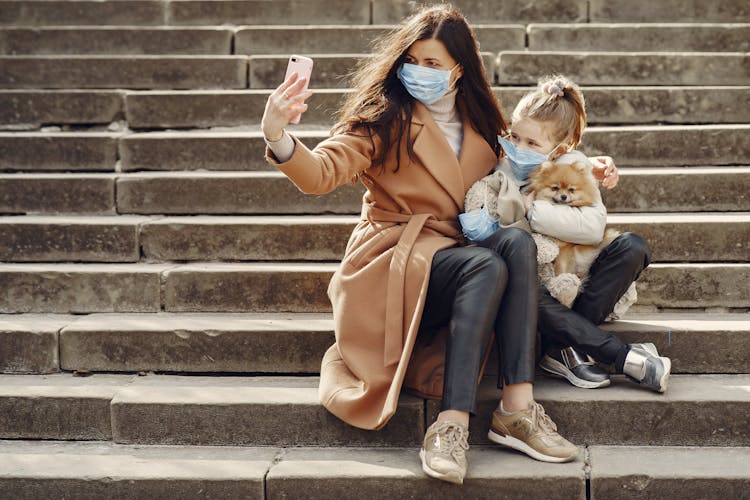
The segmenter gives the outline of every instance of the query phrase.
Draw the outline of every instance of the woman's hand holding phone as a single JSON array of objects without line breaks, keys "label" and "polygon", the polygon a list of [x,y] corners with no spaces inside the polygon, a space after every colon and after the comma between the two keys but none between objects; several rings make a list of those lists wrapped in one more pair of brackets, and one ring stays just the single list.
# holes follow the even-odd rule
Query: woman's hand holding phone
[{"label": "woman's hand holding phone", "polygon": [[300,115],[306,111],[308,107],[305,101],[314,93],[306,88],[310,77],[308,71],[306,77],[300,78],[296,70],[287,73],[287,77],[283,83],[273,91],[267,102],[261,123],[261,127],[266,139],[273,142],[279,140],[282,136],[284,128],[290,123],[298,123]]}]

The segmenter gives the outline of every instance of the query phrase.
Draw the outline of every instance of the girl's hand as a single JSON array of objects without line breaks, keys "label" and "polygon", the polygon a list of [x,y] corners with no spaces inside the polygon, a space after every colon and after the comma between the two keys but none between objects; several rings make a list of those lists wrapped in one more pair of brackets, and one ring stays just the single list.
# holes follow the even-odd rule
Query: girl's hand
[{"label": "girl's hand", "polygon": [[608,189],[612,189],[617,185],[619,178],[618,170],[614,163],[612,158],[608,156],[601,156],[597,157],[593,157],[589,158],[593,165],[593,174],[596,179],[602,182],[603,186]]},{"label": "girl's hand", "polygon": [[261,123],[261,127],[264,135],[269,141],[273,142],[281,139],[284,129],[292,118],[298,114],[303,113],[307,110],[308,106],[304,102],[314,93],[310,90],[300,93],[305,84],[305,78],[298,80],[298,76],[296,72],[291,74],[289,78],[273,91],[267,102]]}]

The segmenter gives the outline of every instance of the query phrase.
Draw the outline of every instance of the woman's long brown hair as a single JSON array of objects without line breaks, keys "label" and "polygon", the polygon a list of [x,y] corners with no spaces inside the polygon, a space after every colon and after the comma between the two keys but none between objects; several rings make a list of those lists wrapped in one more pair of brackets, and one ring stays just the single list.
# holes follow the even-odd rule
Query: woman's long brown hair
[{"label": "woman's long brown hair", "polygon": [[433,38],[442,41],[451,56],[463,67],[463,75],[458,81],[459,92],[465,103],[469,120],[473,127],[487,142],[497,155],[500,151],[497,136],[508,128],[500,109],[499,104],[491,90],[481,61],[475,36],[463,15],[450,5],[442,5],[422,10],[406,20],[402,26],[376,41],[373,57],[362,60],[353,74],[352,83],[355,90],[346,100],[338,115],[338,121],[333,128],[333,133],[367,133],[372,140],[376,135],[382,144],[373,160],[373,166],[382,166],[394,140],[397,141],[397,164],[394,171],[399,170],[401,145],[405,137],[409,159],[414,159],[413,145],[410,136],[413,99],[403,86],[396,74],[399,67],[404,61],[411,45],[418,40]]}]

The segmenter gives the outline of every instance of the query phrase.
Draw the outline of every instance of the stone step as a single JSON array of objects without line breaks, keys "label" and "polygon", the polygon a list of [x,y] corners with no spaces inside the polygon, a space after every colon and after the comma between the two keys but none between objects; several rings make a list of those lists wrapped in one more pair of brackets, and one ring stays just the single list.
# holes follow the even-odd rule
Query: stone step
[{"label": "stone step", "polygon": [[671,53],[636,52],[628,53],[606,52],[576,52],[553,51],[545,52],[521,51],[500,52],[497,68],[497,83],[501,85],[515,85],[534,84],[542,76],[553,73],[562,73],[580,85],[747,85],[750,81],[750,55],[746,53],[691,53],[687,52]]},{"label": "stone step", "polygon": [[[0,299],[0,313],[79,313],[102,312],[283,312],[328,312],[332,309],[325,290],[336,267],[337,263],[245,263],[135,264],[8,263],[0,265],[0,273],[7,291]],[[694,263],[690,264],[651,264],[638,279],[638,304],[656,309],[687,308],[750,308],[750,263]]]},{"label": "stone step", "polygon": [[[350,234],[359,219],[355,216],[218,216],[149,217],[119,215],[115,216],[0,216],[0,231],[5,237],[0,243],[0,261],[11,262],[137,262],[142,259],[148,262],[181,261],[337,261],[341,259]],[[637,233],[649,242],[652,262],[749,262],[750,213],[699,213],[667,214],[609,214],[608,227]]]},{"label": "stone step", "polygon": [[[750,117],[745,111],[750,105],[750,87],[583,87],[589,125],[668,123],[684,124],[711,123],[750,123]],[[158,91],[126,92],[125,97],[125,109],[128,126],[132,128],[206,128],[210,127],[259,125],[270,90],[246,90],[242,91]],[[63,115],[56,114],[47,103],[53,97],[29,92],[27,99],[32,100],[36,109],[27,111],[16,103],[13,114],[3,118],[3,110],[0,105],[0,127],[5,123],[66,123],[77,115],[72,110]],[[339,109],[349,91],[342,89],[318,89],[308,101],[309,107],[303,118],[305,126],[318,125],[328,127],[334,124],[334,112]],[[494,92],[502,104],[506,117],[510,115],[523,94],[533,87],[494,87]],[[0,104],[11,98],[0,91]],[[61,101],[67,97],[60,95],[54,98]]]},{"label": "stone step", "polygon": [[[323,354],[334,341],[334,326],[331,314],[142,313],[104,313],[82,316],[26,314],[0,315],[0,373],[50,373],[62,370],[86,372],[147,372],[301,374],[318,374]],[[629,314],[622,320],[602,325],[602,329],[614,333],[627,343],[653,342],[662,354],[672,359],[672,373],[748,373],[745,355],[750,347],[750,321],[745,314],[682,313]],[[488,374],[497,373],[494,353],[487,369]]]},{"label": "stone step", "polygon": [[346,0],[217,0],[173,0],[166,3],[167,18],[170,24],[179,25],[266,25],[273,24],[298,25],[317,24],[328,25],[371,24],[370,1],[353,2]]},{"label": "stone step", "polygon": [[47,90],[0,90],[0,130],[32,130],[48,124],[61,125],[76,124],[106,124],[124,118],[124,93],[117,91],[90,91],[68,90],[61,91]]},{"label": "stone step", "polygon": [[115,187],[117,174],[77,174],[64,173],[52,174],[15,174],[0,174],[0,214],[33,214],[37,213],[58,214],[84,213],[89,214],[115,214]]},{"label": "stone step", "polygon": [[160,27],[156,28],[124,27],[86,27],[77,26],[56,28],[0,28],[0,55],[61,55],[106,54],[111,56],[118,54],[181,54],[188,55],[211,54],[228,55],[232,53],[232,42],[234,34],[231,29],[210,27],[190,28]]},{"label": "stone step", "polygon": [[114,171],[117,160],[118,137],[122,134],[101,132],[0,132],[0,171]]},{"label": "stone step", "polygon": [[[374,50],[373,41],[379,36],[395,28],[394,25],[362,25],[358,26],[272,26],[244,27],[238,28],[235,34],[234,54],[261,55],[281,54],[287,56],[300,50],[299,40],[305,40],[304,49],[305,53],[334,54],[342,52],[367,54]],[[474,31],[483,51],[496,52],[503,50],[524,50],[526,46],[526,27],[522,25],[483,25],[474,26]]]},{"label": "stone step", "polygon": [[52,56],[0,56],[0,88],[80,88],[184,89],[195,88],[245,88],[247,84],[247,58],[242,56]]},{"label": "stone step", "polygon": [[127,499],[150,498],[194,498],[199,494],[211,498],[264,499],[265,483],[264,477],[282,450],[277,448],[130,446],[116,445],[110,442],[68,442],[0,441],[0,459],[4,464],[0,477],[0,482],[9,498],[21,500],[43,498],[116,498]]},{"label": "stone step", "polygon": [[[680,24],[651,23],[647,24],[626,23],[618,24],[532,24],[528,26],[528,49],[534,51],[576,51],[691,52],[747,52],[750,48],[750,24],[704,24],[691,22]],[[492,50],[517,50],[509,46]]]},{"label": "stone step", "polygon": [[[314,89],[325,88],[348,88],[350,82],[347,77],[361,60],[372,56],[366,53],[358,53],[319,54],[305,53],[314,60],[314,67],[310,82],[310,88]],[[283,56],[275,55],[253,55],[248,57],[249,70],[248,87],[252,89],[274,89],[283,81],[288,61],[288,55]],[[491,84],[495,81],[496,54],[489,52],[481,52],[482,60],[489,80]],[[0,86],[3,82],[0,78]]]},{"label": "stone step", "polygon": [[[461,10],[471,24],[511,22],[587,22],[587,0],[539,0],[532,2],[479,2],[472,0],[456,0],[451,3]],[[413,11],[413,2],[406,0],[374,0],[372,4],[372,22],[376,24],[383,23],[391,24],[400,22]],[[418,4],[434,4],[443,3],[439,0],[426,0]]]},{"label": "stone step", "polygon": [[1,0],[0,5],[0,25],[30,25],[34,26],[61,25],[163,25],[165,20],[164,9],[165,3],[161,0],[119,0],[115,1],[107,0]]},{"label": "stone step", "polygon": [[[641,167],[727,165],[750,164],[750,125],[746,124],[728,125],[648,126],[591,127],[586,130],[581,148],[587,155],[612,155],[621,166]],[[120,137],[120,155],[123,171],[144,170],[273,170],[263,159],[266,145],[260,132],[246,132],[183,131],[179,132],[155,132],[135,133]],[[328,131],[316,131],[307,129],[294,132],[309,148],[328,137]],[[14,134],[0,134],[0,141],[13,143]],[[29,133],[28,137],[46,137]],[[705,147],[708,142],[712,147]],[[661,151],[657,156],[655,150]]]},{"label": "stone step", "polygon": [[[28,375],[0,375],[0,423],[0,437],[14,439],[46,439],[111,440],[121,444],[164,445],[286,446],[418,446],[422,440],[426,421],[432,422],[439,411],[439,401],[427,401],[402,393],[396,414],[381,432],[372,432],[351,427],[326,411],[318,402],[318,377],[235,377],[98,375],[77,378],[66,373],[40,376]],[[611,387],[596,391],[576,388],[561,380],[541,378],[535,383],[535,399],[543,404],[563,435],[578,445],[750,446],[750,395],[744,388],[750,381],[750,375],[673,375],[667,393],[659,394],[640,388],[620,377],[615,377]],[[487,378],[480,385],[477,416],[472,418],[470,442],[485,445],[490,413],[496,407],[499,394],[492,379]],[[28,419],[16,418],[22,410]]]},{"label": "stone step", "polygon": [[657,2],[646,0],[635,0],[624,3],[605,0],[590,0],[589,21],[594,22],[692,22],[699,19],[705,22],[724,22],[728,23],[745,22],[750,22],[750,8],[745,0],[717,0],[707,3],[700,0],[661,0]]}]

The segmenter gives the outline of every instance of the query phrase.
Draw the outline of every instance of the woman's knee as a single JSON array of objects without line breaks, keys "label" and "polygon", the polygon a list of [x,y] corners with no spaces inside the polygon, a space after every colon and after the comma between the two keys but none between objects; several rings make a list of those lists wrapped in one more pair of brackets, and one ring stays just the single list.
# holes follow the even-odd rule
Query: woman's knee
[{"label": "woman's knee", "polygon": [[626,232],[616,238],[610,245],[613,246],[614,254],[621,255],[623,259],[635,266],[641,266],[644,268],[648,266],[651,260],[650,249],[646,241],[636,233]]},{"label": "woman's knee", "polygon": [[500,292],[504,289],[507,282],[508,274],[508,269],[503,259],[496,253],[489,249],[481,247],[474,247],[471,255],[466,261],[462,275],[467,279],[484,282],[489,287],[496,287]]}]

